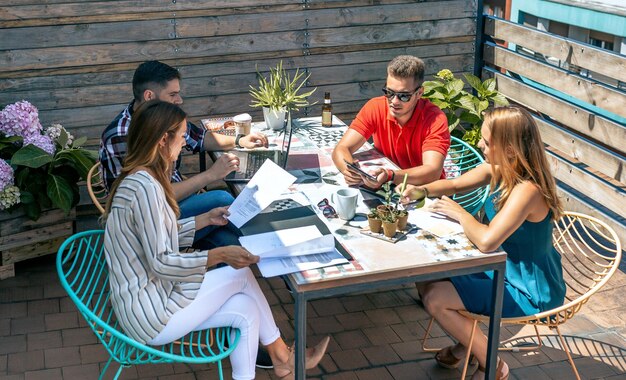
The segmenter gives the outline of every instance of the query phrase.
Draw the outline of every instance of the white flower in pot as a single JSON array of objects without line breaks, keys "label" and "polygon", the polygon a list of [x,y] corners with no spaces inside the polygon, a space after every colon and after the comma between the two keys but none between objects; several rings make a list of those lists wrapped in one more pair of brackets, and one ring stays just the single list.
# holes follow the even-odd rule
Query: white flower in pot
[{"label": "white flower in pot", "polygon": [[281,130],[285,125],[285,120],[288,120],[290,111],[309,105],[307,98],[316,91],[316,87],[307,92],[299,93],[302,88],[306,83],[310,76],[297,69],[292,78],[283,67],[282,61],[280,61],[276,68],[270,68],[269,80],[259,73],[258,74],[259,84],[257,88],[250,86],[250,94],[253,99],[252,107],[263,107],[263,112],[266,126],[275,130]]}]

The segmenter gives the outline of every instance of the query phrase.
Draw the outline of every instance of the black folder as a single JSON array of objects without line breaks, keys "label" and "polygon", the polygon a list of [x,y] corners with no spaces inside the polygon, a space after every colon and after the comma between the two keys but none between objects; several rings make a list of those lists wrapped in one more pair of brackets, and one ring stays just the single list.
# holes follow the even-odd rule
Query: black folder
[{"label": "black folder", "polygon": [[[258,214],[240,228],[243,235],[251,235],[285,229],[314,225],[318,228],[323,235],[331,234],[326,224],[318,217],[310,206],[302,206],[284,210]],[[352,256],[346,250],[335,238],[335,247],[347,260],[353,260]]]}]

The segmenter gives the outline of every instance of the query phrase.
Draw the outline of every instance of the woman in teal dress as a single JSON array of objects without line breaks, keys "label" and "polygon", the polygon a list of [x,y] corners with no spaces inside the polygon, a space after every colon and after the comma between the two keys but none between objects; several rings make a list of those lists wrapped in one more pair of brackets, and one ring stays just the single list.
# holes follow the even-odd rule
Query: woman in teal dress
[{"label": "woman in teal dress", "polygon": [[[479,145],[486,158],[485,163],[455,179],[438,181],[421,186],[409,186],[403,194],[404,203],[415,199],[425,191],[430,196],[442,197],[431,206],[434,210],[460,222],[468,238],[484,253],[492,252],[500,248],[507,252],[504,296],[502,317],[515,317],[535,314],[562,305],[565,293],[560,256],[552,246],[552,222],[560,217],[562,210],[537,126],[529,113],[518,107],[502,107],[487,113],[481,130],[482,138]],[[489,295],[492,287],[491,272],[455,277],[447,280],[418,284],[418,289],[426,309],[458,343],[440,350],[436,356],[437,363],[446,368],[457,368],[465,354],[471,333],[472,321],[459,314],[457,310],[467,310],[474,313],[490,314]],[[491,184],[492,191],[485,205],[488,224],[482,224],[447,196],[464,191]],[[477,326],[471,350],[480,365],[471,380],[483,379],[486,362],[487,338]],[[496,379],[509,379],[508,364],[498,359]]]}]

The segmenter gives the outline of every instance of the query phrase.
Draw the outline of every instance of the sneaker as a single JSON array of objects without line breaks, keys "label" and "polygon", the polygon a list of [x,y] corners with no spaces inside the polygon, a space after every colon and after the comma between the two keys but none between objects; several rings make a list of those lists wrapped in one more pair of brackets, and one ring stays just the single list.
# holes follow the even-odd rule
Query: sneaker
[{"label": "sneaker", "polygon": [[266,369],[272,369],[273,365],[270,357],[266,349],[261,347],[259,347],[256,360],[256,366],[257,368]]}]

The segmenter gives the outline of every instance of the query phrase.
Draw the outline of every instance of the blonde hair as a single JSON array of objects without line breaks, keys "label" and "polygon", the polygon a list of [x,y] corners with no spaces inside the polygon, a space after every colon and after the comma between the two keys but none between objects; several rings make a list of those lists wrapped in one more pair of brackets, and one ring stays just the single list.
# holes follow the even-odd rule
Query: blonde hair
[{"label": "blonde hair", "polygon": [[562,207],[557,195],[556,183],[550,169],[545,153],[545,149],[537,125],[528,111],[519,107],[510,106],[494,109],[486,114],[483,125],[491,131],[491,137],[490,141],[493,175],[491,181],[491,190],[500,193],[494,204],[498,209],[505,203],[513,190],[514,186],[524,181],[530,181],[538,186],[552,214],[554,221],[562,215]]},{"label": "blonde hair", "polygon": [[[169,156],[169,142],[181,128],[185,127],[182,123],[186,118],[186,113],[177,105],[157,100],[153,100],[142,104],[133,115],[129,129],[127,143],[127,154],[123,162],[123,167],[120,175],[113,184],[106,205],[103,220],[108,216],[115,193],[123,179],[128,176],[130,172],[139,167],[144,167],[150,169],[151,173],[164,189],[167,202],[178,218],[180,214],[178,205],[170,181],[173,168],[173,163]],[[159,142],[165,134],[169,139],[164,153],[159,148]]]}]

